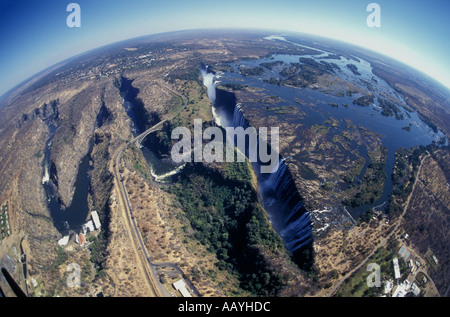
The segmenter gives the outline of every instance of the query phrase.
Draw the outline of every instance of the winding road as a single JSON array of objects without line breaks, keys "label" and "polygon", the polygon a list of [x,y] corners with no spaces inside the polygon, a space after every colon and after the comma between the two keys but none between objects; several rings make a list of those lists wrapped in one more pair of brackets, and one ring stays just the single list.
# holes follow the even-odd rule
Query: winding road
[{"label": "winding road", "polygon": [[133,243],[135,253],[138,259],[138,263],[146,278],[153,296],[158,297],[168,297],[170,295],[163,285],[158,282],[156,271],[157,267],[165,266],[169,266],[180,272],[184,276],[180,268],[175,264],[171,263],[157,264],[151,262],[140,232],[135,221],[123,178],[120,169],[120,160],[124,150],[130,145],[134,143],[141,143],[149,134],[161,129],[164,123],[173,119],[181,113],[188,105],[188,98],[183,96],[162,82],[158,82],[161,87],[168,90],[181,98],[184,102],[183,106],[175,113],[151,127],[130,141],[117,148],[112,158],[110,167],[113,172],[115,180],[114,184],[115,190],[118,195],[118,200],[119,208],[122,212],[123,217],[126,219],[125,223],[128,228],[128,232]]}]

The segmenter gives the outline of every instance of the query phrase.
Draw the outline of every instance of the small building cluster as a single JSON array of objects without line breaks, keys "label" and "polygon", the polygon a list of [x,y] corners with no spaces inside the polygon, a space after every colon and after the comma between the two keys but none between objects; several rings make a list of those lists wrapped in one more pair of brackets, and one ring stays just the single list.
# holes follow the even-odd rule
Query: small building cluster
[{"label": "small building cluster", "polygon": [[420,293],[420,289],[418,285],[415,282],[411,284],[412,283],[407,280],[409,279],[407,279],[398,285],[393,294],[392,297],[404,297],[410,292],[412,292],[417,297]]},{"label": "small building cluster", "polygon": [[1,206],[0,215],[0,241],[10,235],[11,235],[11,230],[9,220],[9,216],[8,205],[9,204],[5,203]]},{"label": "small building cluster", "polygon": [[[101,225],[99,217],[98,212],[94,210],[94,211],[91,212],[91,219],[84,224],[81,231],[75,235],[75,241],[82,246],[86,244],[86,236],[88,233],[96,231],[101,229]],[[70,235],[67,235],[59,240],[58,243],[61,246],[66,246],[70,239]]]},{"label": "small building cluster", "polygon": [[436,271],[438,268],[439,260],[429,248],[423,258],[418,255],[408,244],[409,235],[406,233],[402,235],[403,242],[397,252],[397,256],[392,259],[393,276],[383,281],[383,294],[379,294],[383,297],[391,296],[394,297],[417,296],[425,296],[435,294],[435,287],[427,272],[430,267]]},{"label": "small building cluster", "polygon": [[[394,279],[387,280],[384,284],[384,296],[401,297],[405,297],[408,293],[412,293],[418,297],[421,291],[420,288],[414,279],[415,271],[420,265],[420,261],[417,259],[415,264],[411,258],[407,263],[410,269],[411,276],[409,274],[408,278],[400,282],[401,277],[401,273],[399,261],[398,257],[394,257],[392,261],[394,272]],[[405,254],[411,254],[407,250],[406,246],[402,246],[399,252],[403,259]]]},{"label": "small building cluster", "polygon": [[82,246],[86,243],[86,239],[85,236],[90,232],[94,232],[95,230],[99,230],[101,229],[101,225],[97,211],[93,210],[91,214],[91,219],[86,223],[82,226],[82,232],[79,233],[76,237],[76,242],[80,244]]},{"label": "small building cluster", "polygon": [[[426,292],[426,285],[428,281],[426,273],[426,269],[422,261],[412,250],[408,248],[406,243],[400,247],[398,252],[399,258],[395,257],[392,261],[394,272],[394,278],[384,283],[384,292],[385,296],[390,294],[394,297],[404,297],[412,294],[416,296],[420,295],[422,291]],[[399,262],[400,257],[407,265],[408,274],[407,278],[401,281],[401,272]],[[431,252],[427,252],[426,258],[430,264],[438,264],[438,259]],[[406,233],[403,237],[405,241],[410,237]]]}]

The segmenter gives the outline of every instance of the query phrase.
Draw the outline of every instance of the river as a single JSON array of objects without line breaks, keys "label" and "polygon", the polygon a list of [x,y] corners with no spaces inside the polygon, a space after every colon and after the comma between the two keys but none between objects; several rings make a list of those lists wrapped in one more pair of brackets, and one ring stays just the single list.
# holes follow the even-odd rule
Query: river
[{"label": "river", "polygon": [[[258,161],[252,163],[253,170],[258,180],[258,185],[260,201],[268,215],[273,228],[281,237],[286,247],[291,253],[295,262],[302,267],[309,267],[311,259],[310,254],[312,254],[312,231],[310,213],[306,209],[302,198],[296,189],[294,180],[283,158],[281,156],[278,168],[274,173],[261,173],[261,163],[258,156]],[[249,123],[243,115],[234,95],[225,91],[216,89],[216,83],[214,79],[215,74],[211,72],[207,68],[201,70],[204,85],[207,87],[208,96],[210,99],[214,117],[216,124],[224,129],[228,127],[234,128],[241,127],[245,129],[249,127]],[[246,152],[248,152],[248,143],[246,143]]]},{"label": "river", "polygon": [[[295,43],[292,39],[288,41],[282,37],[268,37],[268,39],[283,41],[311,49],[317,50],[317,54],[297,55],[276,54],[263,58],[233,62],[227,64],[230,70],[220,74],[220,83],[253,87],[263,90],[266,95],[280,97],[281,102],[277,103],[275,107],[297,107],[304,116],[280,116],[280,120],[285,120],[291,124],[298,124],[307,129],[315,125],[322,125],[331,117],[342,123],[338,126],[330,130],[330,136],[339,135],[345,128],[345,120],[349,120],[359,126],[376,133],[388,151],[385,167],[386,179],[381,196],[374,203],[352,208],[347,207],[351,215],[356,219],[364,212],[371,208],[382,209],[387,206],[387,202],[393,190],[391,177],[395,161],[395,151],[401,147],[409,148],[421,145],[426,146],[434,141],[438,141],[445,135],[440,131],[434,132],[421,120],[418,113],[408,106],[405,100],[383,80],[372,73],[372,68],[369,62],[353,56],[338,56],[334,54]],[[302,89],[269,83],[268,80],[275,78],[282,78],[281,69],[289,65],[298,64],[302,58],[312,59],[318,63],[325,62],[334,64],[335,74],[340,78],[372,92],[375,97],[374,103],[367,107],[363,107],[354,105],[355,96],[349,95],[340,95],[335,92],[309,88]],[[387,99],[388,95],[398,100],[397,106],[400,117],[382,115],[379,99]],[[282,66],[276,66],[271,69],[265,69],[264,73],[258,76],[242,76],[240,69],[245,68],[254,68],[272,62],[280,62]],[[359,156],[367,159],[362,172],[366,169],[370,161],[367,155],[367,149],[355,144]],[[348,65],[354,65],[360,75],[354,73],[349,69]],[[222,109],[218,108],[215,112],[218,117],[222,118]],[[265,113],[263,109],[252,108],[253,112]],[[345,152],[353,161],[353,153]],[[331,104],[339,105],[331,108]],[[309,158],[303,158],[306,163]],[[363,176],[361,172],[359,179]],[[220,124],[220,120],[215,121]]]}]

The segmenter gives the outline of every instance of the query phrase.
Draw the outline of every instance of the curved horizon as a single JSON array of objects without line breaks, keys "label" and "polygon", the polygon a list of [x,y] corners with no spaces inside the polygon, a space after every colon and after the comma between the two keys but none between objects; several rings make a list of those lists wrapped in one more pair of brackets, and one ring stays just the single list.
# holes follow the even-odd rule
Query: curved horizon
[{"label": "curved horizon", "polygon": [[[226,29],[289,32],[322,37],[352,45],[389,57],[426,75],[450,90],[450,61],[446,55],[450,48],[450,43],[445,34],[450,26],[446,14],[450,8],[450,3],[445,1],[433,7],[425,5],[419,1],[410,1],[407,5],[393,4],[384,0],[378,1],[382,10],[382,24],[380,28],[369,28],[366,24],[366,19],[369,13],[365,10],[368,3],[356,2],[352,0],[343,1],[338,5],[330,0],[312,1],[306,0],[301,3],[286,1],[231,1],[225,7],[218,2],[210,1],[207,7],[204,1],[193,1],[188,4],[179,0],[164,2],[159,1],[143,4],[138,1],[121,2],[107,6],[105,0],[88,1],[84,0],[77,1],[81,7],[81,28],[70,28],[65,24],[67,16],[66,3],[54,7],[55,0],[47,0],[38,5],[27,1],[8,1],[0,6],[5,8],[1,12],[11,15],[0,20],[0,30],[4,30],[9,26],[17,26],[15,30],[0,37],[5,41],[9,39],[9,45],[0,49],[0,69],[4,70],[0,76],[0,96],[4,96],[39,74],[60,63],[93,50],[109,45],[141,37],[176,32],[199,30]],[[16,3],[28,3],[28,9],[24,9]],[[36,31],[30,28],[36,21],[40,21],[36,27]],[[428,21],[428,24],[418,25],[417,21]],[[21,15],[16,23],[14,13]],[[56,24],[50,17],[58,17]],[[232,10],[234,6],[242,11]],[[33,31],[39,34],[33,37]],[[232,21],[227,17],[234,17]]]}]

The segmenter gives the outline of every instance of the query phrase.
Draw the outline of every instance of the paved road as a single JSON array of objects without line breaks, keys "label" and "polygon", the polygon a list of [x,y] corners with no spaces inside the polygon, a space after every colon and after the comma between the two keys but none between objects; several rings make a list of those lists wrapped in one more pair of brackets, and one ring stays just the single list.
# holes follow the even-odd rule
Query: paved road
[{"label": "paved road", "polygon": [[[120,170],[120,160],[123,152],[130,144],[143,142],[141,141],[150,134],[161,129],[164,123],[173,119],[187,107],[188,102],[187,97],[185,101],[183,96],[165,84],[159,83],[162,88],[169,90],[184,100],[183,106],[175,113],[169,117],[161,121],[157,124],[151,127],[136,137],[132,140],[121,146],[115,152],[111,161],[113,165],[112,168],[114,172],[116,190],[119,195],[119,201],[123,207],[124,215],[127,221],[125,222],[128,227],[135,250],[137,256],[141,267],[154,296],[159,297],[165,296],[166,297],[170,295],[165,288],[157,280],[156,267],[161,265],[154,264],[151,262],[139,230],[135,221],[124,182]],[[175,264],[166,263],[165,266],[169,265],[179,271],[182,272]]]}]

